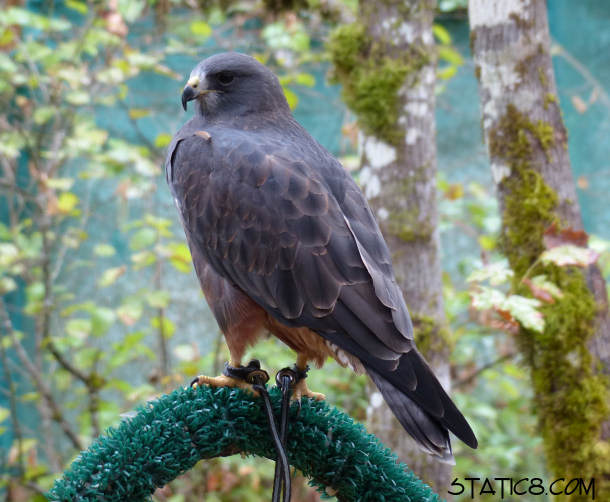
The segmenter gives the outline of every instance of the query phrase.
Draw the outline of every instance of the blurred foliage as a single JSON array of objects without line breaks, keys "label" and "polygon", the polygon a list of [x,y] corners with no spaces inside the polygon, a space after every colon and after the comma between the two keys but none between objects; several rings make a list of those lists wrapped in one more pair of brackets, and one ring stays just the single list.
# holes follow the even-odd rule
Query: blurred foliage
[{"label": "blurred foliage", "polygon": [[[101,3],[66,0],[63,4],[4,8],[0,13],[0,215],[0,325],[0,378],[7,384],[0,401],[0,491],[10,500],[45,500],[40,495],[83,445],[132,407],[185,382],[196,373],[218,374],[228,354],[219,334],[206,347],[184,337],[171,314],[185,301],[183,291],[168,284],[167,275],[192,274],[190,255],[173,210],[158,203],[169,198],[160,167],[174,130],[162,130],[150,138],[141,125],[160,116],[146,92],[134,95],[132,83],[142,76],[165,79],[166,87],[180,89],[184,77],[173,69],[172,57],[199,56],[201,47],[235,48],[234,36],[240,39],[249,52],[276,71],[292,108],[299,107],[298,96],[317,84],[311,68],[327,59],[321,42],[337,19],[349,18],[356,3],[308,0],[309,10],[298,15],[284,6],[305,2],[169,1],[121,0]],[[520,367],[512,335],[515,323],[540,323],[538,306],[511,293],[507,280],[510,272],[496,249],[500,220],[495,196],[481,185],[452,183],[439,178],[441,233],[462,232],[471,237],[474,252],[460,263],[457,277],[445,277],[445,302],[456,344],[453,360],[454,394],[459,405],[472,418],[481,446],[476,452],[455,443],[457,463],[455,477],[525,476],[545,472],[541,446],[530,410],[528,377]],[[233,457],[203,463],[154,495],[157,501],[257,501],[269,498],[273,468],[271,462]],[[324,371],[311,371],[308,385],[363,422],[368,404],[365,379],[328,362]],[[440,24],[434,27],[439,59],[438,93],[464,62],[453,46],[449,32]],[[262,358],[264,367],[276,370],[293,362],[292,351],[270,338],[246,356]],[[553,252],[551,260],[599,260],[607,279],[610,275],[610,243],[593,237],[590,245],[598,255],[583,257],[573,247]],[[532,290],[538,302],[550,301],[561,292],[550,290],[543,277],[531,277]],[[101,119],[102,115],[128,120],[133,134],[127,138]],[[294,502],[319,500],[299,477]],[[462,0],[439,2],[441,11],[465,8]],[[98,229],[107,221],[117,222],[114,235],[106,235]],[[352,124],[344,132],[354,143],[358,132]],[[202,322],[190,312],[188,322]],[[133,374],[149,367],[145,375]]]},{"label": "blurred foliage", "polygon": [[[158,201],[168,196],[160,167],[173,130],[149,138],[141,128],[142,121],[155,116],[151,100],[134,99],[132,82],[140,76],[157,75],[168,80],[167,86],[179,87],[182,76],[170,69],[173,54],[197,54],[194,48],[209,41],[217,29],[235,29],[248,20],[257,27],[248,34],[256,39],[257,57],[277,71],[292,109],[299,103],[295,89],[314,87],[315,79],[302,65],[316,58],[305,23],[292,13],[272,22],[260,22],[267,14],[248,4],[235,4],[229,16],[213,6],[206,17],[192,17],[180,4],[163,12],[158,3],[119,1],[100,4],[69,0],[62,6],[12,7],[0,11],[0,152],[2,193],[0,235],[0,318],[3,328],[0,349],[2,376],[9,390],[0,407],[0,435],[10,432],[13,441],[0,451],[0,491],[11,500],[37,500],[77,451],[119,418],[120,413],[203,372],[217,373],[227,356],[220,335],[212,350],[201,353],[198,344],[178,341],[175,322],[166,314],[183,299],[165,283],[167,274],[192,274],[190,254],[172,211],[172,220],[160,213]],[[157,494],[157,500],[188,500],[205,494],[208,500],[260,500],[268,497],[273,469],[271,463],[225,459],[203,464]],[[312,373],[311,384],[363,420],[366,401],[364,378],[346,375],[335,363],[323,374]],[[294,354],[271,339],[255,352],[265,354],[265,367],[278,369],[293,362]],[[164,24],[164,33],[141,40],[129,36],[143,17],[158,16],[157,25]],[[129,122],[135,134],[130,139],[102,123],[101,116],[114,116],[119,110]],[[302,479],[296,482],[295,500],[318,500]],[[107,240],[101,227],[104,218],[117,221],[116,235]],[[146,375],[134,378],[133,368],[152,367]]]}]

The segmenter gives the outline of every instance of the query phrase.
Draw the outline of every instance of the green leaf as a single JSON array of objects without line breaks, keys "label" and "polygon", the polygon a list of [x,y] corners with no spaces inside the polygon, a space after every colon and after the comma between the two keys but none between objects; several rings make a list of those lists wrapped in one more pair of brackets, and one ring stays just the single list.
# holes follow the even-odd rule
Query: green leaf
[{"label": "green leaf", "polygon": [[70,23],[63,19],[55,18],[50,18],[43,16],[22,8],[15,7],[11,7],[0,11],[0,24],[7,26],[10,25],[17,25],[46,31],[50,30],[55,31],[61,31],[70,28]]},{"label": "green leaf", "polygon": [[55,107],[46,106],[42,106],[35,109],[33,116],[34,121],[37,125],[41,125],[45,123],[58,113]]},{"label": "green leaf", "polygon": [[140,228],[131,238],[129,243],[129,247],[133,250],[141,250],[150,246],[156,242],[157,238],[157,233],[154,229],[148,228]]},{"label": "green leaf", "polygon": [[96,347],[84,347],[74,354],[74,361],[77,367],[84,368],[88,369],[93,367],[94,363],[100,358],[100,349]]},{"label": "green leaf", "polygon": [[76,11],[80,13],[81,14],[86,15],[88,11],[88,7],[86,3],[81,1],[75,0],[65,0],[64,4],[68,8]]},{"label": "green leaf", "polygon": [[136,331],[138,332],[133,332],[126,335],[121,341],[118,345],[118,350],[124,351],[128,351],[136,347],[145,337],[145,333],[140,331]]},{"label": "green leaf", "polygon": [[117,316],[125,325],[130,326],[134,325],[141,316],[143,311],[143,309],[141,301],[132,297],[126,300],[117,310]]},{"label": "green leaf", "polygon": [[54,189],[59,190],[69,190],[73,186],[74,182],[74,178],[48,178],[46,181],[47,186]]},{"label": "green leaf", "polygon": [[539,332],[543,332],[545,324],[543,315],[536,309],[542,305],[542,304],[539,300],[518,295],[511,295],[503,302],[502,309],[507,311],[526,328]]},{"label": "green leaf", "polygon": [[80,341],[84,341],[88,337],[91,332],[92,327],[92,323],[90,319],[71,319],[66,323],[65,330],[68,335],[75,338]]},{"label": "green leaf", "polygon": [[172,220],[165,218],[155,216],[147,213],[144,217],[145,224],[151,227],[157,231],[162,236],[169,237],[173,234],[167,229],[170,229],[172,225]]},{"label": "green leaf", "polygon": [[65,97],[65,100],[69,103],[76,106],[81,106],[87,104],[90,100],[90,96],[87,92],[83,91],[69,91]]},{"label": "green leaf", "polygon": [[156,308],[165,308],[169,305],[170,296],[168,292],[160,290],[151,292],[146,295],[146,300],[151,307]]},{"label": "green leaf", "polygon": [[5,53],[0,53],[0,72],[13,73],[18,72],[18,67],[12,59],[8,57]]},{"label": "green leaf", "polygon": [[446,61],[451,64],[457,66],[461,66],[463,63],[463,58],[457,50],[452,47],[446,46],[439,46],[438,51],[439,59]]},{"label": "green leaf", "polygon": [[94,254],[98,256],[105,257],[113,256],[116,252],[115,248],[111,245],[107,244],[99,244],[94,247]]},{"label": "green leaf", "polygon": [[504,283],[509,279],[513,277],[514,273],[510,268],[507,259],[486,265],[482,268],[471,273],[467,278],[467,282],[480,282],[488,280],[490,284],[495,286]]},{"label": "green leaf", "polygon": [[37,281],[32,283],[26,287],[26,295],[28,302],[38,301],[42,301],[44,297],[45,292],[44,283]]},{"label": "green leaf", "polygon": [[91,334],[97,337],[104,335],[112,325],[115,321],[117,316],[114,311],[108,308],[96,306],[95,308],[91,310],[92,329]]},{"label": "green leaf", "polygon": [[457,67],[455,66],[447,66],[443,68],[439,68],[437,71],[437,77],[444,80],[448,80],[455,76],[457,72]]},{"label": "green leaf", "polygon": [[476,309],[481,310],[498,309],[502,309],[501,307],[506,299],[506,295],[499,290],[483,286],[478,286],[475,291],[471,291],[472,306]]},{"label": "green leaf", "polygon": [[155,139],[154,143],[156,147],[161,148],[167,147],[171,142],[172,138],[173,137],[169,134],[165,133],[160,133]]},{"label": "green leaf", "polygon": [[0,295],[2,295],[15,290],[17,289],[17,284],[13,278],[7,276],[3,276],[1,277],[0,278]]},{"label": "green leaf", "polygon": [[443,26],[439,24],[433,24],[433,34],[441,44],[447,45],[451,43],[451,36],[448,30]]},{"label": "green leaf", "polygon": [[20,254],[19,250],[15,244],[6,242],[4,243],[0,243],[0,266],[5,267],[9,266],[18,259]]},{"label": "green leaf", "polygon": [[563,293],[557,285],[549,281],[546,275],[538,275],[531,279],[532,284],[537,287],[548,293],[552,296],[558,298],[563,298]]},{"label": "green leaf", "polygon": [[0,407],[0,423],[7,419],[10,415],[10,413],[9,409],[2,407]]},{"label": "green leaf", "polygon": [[103,68],[97,74],[97,79],[102,83],[112,85],[116,85],[121,83],[126,80],[129,75],[120,68],[119,67]]},{"label": "green leaf", "polygon": [[202,38],[208,38],[212,34],[212,30],[208,23],[204,21],[193,21],[190,25],[190,31],[194,34]]},{"label": "green leaf", "polygon": [[145,0],[119,0],[118,5],[118,9],[123,18],[129,23],[132,23],[138,19],[142,13],[146,5]]},{"label": "green leaf", "polygon": [[478,237],[479,246],[480,245],[484,250],[489,251],[491,251],[495,249],[497,245],[497,241],[496,237],[487,235],[482,235]]},{"label": "green leaf", "polygon": [[151,111],[150,109],[138,108],[131,108],[128,113],[130,118],[136,120],[150,115]]},{"label": "green leaf", "polygon": [[540,257],[543,263],[553,263],[560,267],[565,266],[573,266],[586,267],[596,262],[600,255],[592,249],[573,245],[571,244],[567,244],[565,245],[561,245],[548,250],[544,251]]},{"label": "green leaf", "polygon": [[10,158],[17,158],[20,154],[20,150],[25,144],[25,140],[15,131],[9,131],[0,133],[0,153]]},{"label": "green leaf", "polygon": [[314,76],[308,73],[299,73],[295,78],[295,82],[300,85],[311,87],[315,86],[316,81]]},{"label": "green leaf", "polygon": [[283,90],[287,101],[291,110],[295,109],[298,103],[298,96],[292,91],[286,87],[284,87]]},{"label": "green leaf", "polygon": [[158,330],[162,329],[164,337],[168,338],[172,337],[175,331],[175,326],[173,322],[165,316],[161,317],[155,316],[150,321],[152,327]]},{"label": "green leaf", "polygon": [[106,287],[115,283],[118,278],[125,273],[126,269],[125,265],[122,266],[108,269],[107,269],[102,275],[97,284],[101,287]]},{"label": "green leaf", "polygon": [[66,214],[70,213],[74,210],[78,203],[79,199],[74,193],[70,192],[64,192],[59,195],[57,202],[57,207],[60,212]]},{"label": "green leaf", "polygon": [[151,251],[144,251],[132,254],[131,259],[133,263],[136,270],[149,266],[156,262],[157,258],[155,254]]},{"label": "green leaf", "polygon": [[190,251],[187,245],[183,243],[173,243],[167,246],[171,253],[169,259],[170,257],[170,263],[179,271],[185,273],[191,273],[191,256]]}]

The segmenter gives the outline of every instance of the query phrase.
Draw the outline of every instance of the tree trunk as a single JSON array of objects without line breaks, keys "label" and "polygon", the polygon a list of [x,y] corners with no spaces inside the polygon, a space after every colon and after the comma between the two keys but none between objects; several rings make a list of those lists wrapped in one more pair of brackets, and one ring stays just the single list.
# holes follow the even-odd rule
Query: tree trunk
[{"label": "tree trunk", "polygon": [[[394,268],[414,323],[416,343],[448,391],[450,383],[448,356],[450,350],[443,305],[436,195],[435,98],[435,58],[432,28],[435,2],[428,0],[387,0],[382,2],[361,2],[359,20],[351,25],[340,27],[331,38],[329,46],[333,55],[335,79],[343,83],[343,95],[347,104],[357,114],[361,133],[359,142],[362,154],[361,184],[392,252]],[[369,411],[369,428],[417,474],[437,491],[446,492],[451,468],[421,451],[404,431],[375,388],[371,396]]]},{"label": "tree trunk", "polygon": [[544,234],[568,229],[582,231],[582,222],[567,149],[567,133],[562,120],[550,54],[550,40],[545,0],[469,0],[472,49],[479,81],[483,129],[502,212],[502,247],[515,273],[514,288],[521,294],[531,294],[521,279],[544,274],[562,290],[563,297],[541,309],[545,317],[544,334],[522,329],[517,339],[530,368],[535,396],[535,407],[550,469],[556,475],[569,479],[573,477],[596,478],[596,492],[600,500],[610,500],[610,432],[609,387],[607,377],[610,373],[610,322],[605,284],[599,269],[595,264],[584,269],[541,264],[539,258],[545,247]]}]

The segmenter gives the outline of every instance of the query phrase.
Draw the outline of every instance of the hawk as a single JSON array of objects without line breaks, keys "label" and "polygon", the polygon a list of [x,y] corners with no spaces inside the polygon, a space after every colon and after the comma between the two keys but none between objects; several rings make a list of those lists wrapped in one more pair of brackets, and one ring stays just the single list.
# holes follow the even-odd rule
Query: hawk
[{"label": "hawk", "polygon": [[[310,361],[320,367],[329,356],[343,366],[369,375],[406,431],[428,452],[446,460],[452,460],[449,430],[473,449],[478,443],[467,421],[452,402],[415,345],[410,317],[392,268],[390,253],[363,193],[340,163],[294,120],[276,75],[252,57],[237,53],[221,53],[205,59],[193,69],[181,96],[184,109],[189,101],[195,100],[195,116],[180,129],[169,146],[166,163],[166,176],[182,222],[202,291],[225,337],[230,354],[230,368],[241,368],[244,351],[268,331],[295,351],[297,370],[305,371]],[[237,378],[225,375],[213,378],[201,376],[197,382],[217,386],[247,386]],[[305,396],[321,399],[325,396],[310,391],[302,378],[293,389],[297,398]]]}]

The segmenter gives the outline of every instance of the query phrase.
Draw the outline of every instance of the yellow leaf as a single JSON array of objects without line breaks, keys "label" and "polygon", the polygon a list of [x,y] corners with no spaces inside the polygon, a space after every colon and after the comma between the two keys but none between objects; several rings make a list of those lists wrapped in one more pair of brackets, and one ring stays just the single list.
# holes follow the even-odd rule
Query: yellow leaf
[{"label": "yellow leaf", "polygon": [[169,145],[171,141],[172,137],[170,134],[166,133],[160,133],[155,139],[155,143],[154,141],[155,146],[159,148],[163,148]]},{"label": "yellow leaf", "polygon": [[204,21],[195,21],[190,24],[190,29],[193,34],[206,38],[210,36],[212,32],[212,30],[208,23]]},{"label": "yellow leaf", "polygon": [[129,117],[132,119],[136,120],[147,116],[150,115],[150,110],[148,109],[137,108],[133,108],[129,110]]},{"label": "yellow leaf", "polygon": [[102,276],[98,282],[99,287],[106,287],[114,283],[120,276],[124,274],[126,270],[126,266],[124,265],[119,267],[107,269],[102,275]]},{"label": "yellow leaf", "polygon": [[298,103],[298,97],[294,92],[289,89],[285,87],[283,88],[285,96],[291,110],[295,109]]},{"label": "yellow leaf", "polygon": [[79,199],[74,193],[70,192],[64,192],[59,195],[57,202],[57,209],[62,213],[67,214],[73,211],[79,201]]}]

